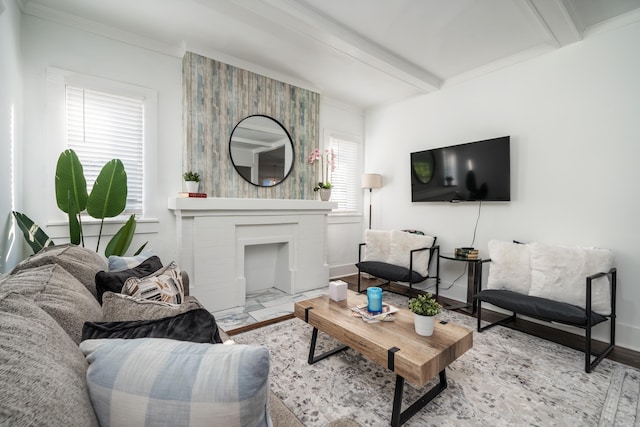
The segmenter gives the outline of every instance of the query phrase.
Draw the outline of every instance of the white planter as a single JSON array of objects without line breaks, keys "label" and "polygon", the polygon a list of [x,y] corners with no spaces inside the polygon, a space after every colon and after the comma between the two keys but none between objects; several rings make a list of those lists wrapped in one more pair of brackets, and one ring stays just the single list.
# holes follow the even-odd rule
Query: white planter
[{"label": "white planter", "polygon": [[331,196],[331,189],[320,188],[318,191],[320,196],[320,199],[323,201],[329,201],[329,200]]},{"label": "white planter", "polygon": [[185,181],[187,192],[193,193],[197,193],[199,188],[199,182],[193,181]]},{"label": "white planter", "polygon": [[435,316],[427,316],[419,315],[414,313],[414,321],[415,329],[416,333],[422,336],[430,336],[433,334],[433,330],[434,326]]}]

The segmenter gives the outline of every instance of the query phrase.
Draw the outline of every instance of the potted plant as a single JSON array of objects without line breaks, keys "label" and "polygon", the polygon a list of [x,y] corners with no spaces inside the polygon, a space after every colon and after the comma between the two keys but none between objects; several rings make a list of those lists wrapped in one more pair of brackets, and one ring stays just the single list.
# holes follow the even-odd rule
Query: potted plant
[{"label": "potted plant", "polygon": [[432,294],[427,293],[408,300],[409,309],[414,313],[414,324],[416,332],[417,333],[422,336],[432,336],[435,316],[441,312],[442,307],[435,299]]},{"label": "potted plant", "polygon": [[199,173],[191,171],[186,171],[183,175],[184,180],[186,185],[187,191],[191,193],[197,193],[199,188],[199,183],[201,179]]},{"label": "potted plant", "polygon": [[329,171],[333,172],[335,171],[336,157],[333,149],[325,150],[324,155],[319,149],[315,149],[310,155],[308,159],[309,164],[320,164],[321,180],[315,186],[313,190],[319,193],[322,201],[328,201],[330,198],[332,185],[329,181]]}]

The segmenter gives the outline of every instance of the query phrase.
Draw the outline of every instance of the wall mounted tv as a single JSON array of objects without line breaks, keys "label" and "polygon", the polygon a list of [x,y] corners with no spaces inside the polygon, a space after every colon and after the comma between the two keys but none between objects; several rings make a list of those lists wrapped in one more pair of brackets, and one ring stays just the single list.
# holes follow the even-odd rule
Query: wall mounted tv
[{"label": "wall mounted tv", "polygon": [[510,201],[510,136],[503,137],[411,153],[411,193],[413,202],[434,202],[447,201],[451,202],[466,201]]}]

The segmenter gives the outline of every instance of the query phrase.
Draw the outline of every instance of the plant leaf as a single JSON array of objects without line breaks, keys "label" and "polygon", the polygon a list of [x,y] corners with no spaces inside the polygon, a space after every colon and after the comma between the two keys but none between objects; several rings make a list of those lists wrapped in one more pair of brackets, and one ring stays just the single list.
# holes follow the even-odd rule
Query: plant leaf
[{"label": "plant leaf", "polygon": [[148,241],[144,243],[134,254],[134,256],[136,256],[140,254],[144,249],[148,243]]},{"label": "plant leaf", "polygon": [[16,220],[17,225],[22,231],[27,242],[34,252],[37,253],[44,248],[50,246],[54,246],[55,244],[49,236],[36,224],[26,215],[15,211],[11,211]]},{"label": "plant leaf", "polygon": [[65,213],[69,213],[69,201],[71,197],[74,200],[76,212],[81,212],[86,208],[88,196],[86,186],[86,181],[83,172],[83,168],[75,152],[71,149],[67,149],[61,153],[58,159],[56,170],[55,183],[56,200],[59,208]]},{"label": "plant leaf", "polygon": [[115,217],[123,212],[126,206],[127,192],[127,176],[122,162],[118,159],[113,159],[104,165],[94,184],[87,201],[87,211],[92,218],[101,219]]},{"label": "plant leaf", "polygon": [[70,243],[77,245],[79,245],[81,240],[81,230],[80,225],[78,219],[78,213],[76,209],[74,199],[70,191],[68,194],[68,209],[69,231]]},{"label": "plant leaf", "polygon": [[136,224],[135,215],[131,215],[129,219],[112,238],[107,245],[105,251],[105,255],[107,258],[112,255],[123,256],[129,248],[136,229]]}]

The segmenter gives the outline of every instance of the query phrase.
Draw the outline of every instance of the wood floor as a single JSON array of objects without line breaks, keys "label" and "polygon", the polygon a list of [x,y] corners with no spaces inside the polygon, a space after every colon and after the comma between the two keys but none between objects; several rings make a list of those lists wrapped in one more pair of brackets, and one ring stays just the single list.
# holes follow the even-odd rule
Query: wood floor
[{"label": "wood floor", "polygon": [[[572,333],[567,332],[548,326],[542,325],[538,323],[519,319],[511,323],[511,328],[523,332],[554,342],[576,349],[580,349],[584,348],[584,338]],[[640,352],[635,351],[616,346],[612,352],[606,358],[640,369]],[[295,317],[293,314],[243,327],[230,331],[230,335],[233,335]],[[489,310],[483,309],[483,320],[493,322],[505,318],[504,314],[493,312]],[[340,279],[348,283],[349,289],[357,291],[357,275],[341,277]],[[361,283],[361,289],[365,289],[370,286],[380,285],[381,281],[374,279],[363,279]],[[593,340],[593,351],[597,353],[606,347],[606,343]],[[439,297],[439,302],[445,306],[459,304],[459,301],[449,299],[443,297]],[[406,293],[407,287],[391,284],[392,290],[398,293]],[[474,317],[478,317],[474,314],[470,314],[463,310],[454,310],[460,313]]]}]

